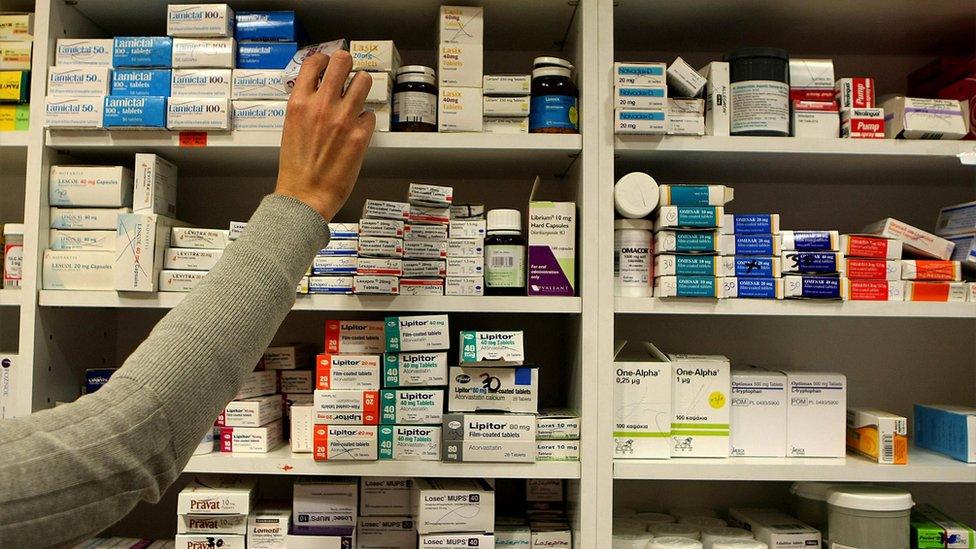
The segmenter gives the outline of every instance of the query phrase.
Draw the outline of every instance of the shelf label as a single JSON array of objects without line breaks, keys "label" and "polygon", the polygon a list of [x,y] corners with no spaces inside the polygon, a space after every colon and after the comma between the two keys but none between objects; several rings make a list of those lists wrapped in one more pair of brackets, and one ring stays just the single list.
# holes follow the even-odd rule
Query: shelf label
[{"label": "shelf label", "polygon": [[184,131],[179,133],[179,147],[207,147],[208,132],[189,131]]}]

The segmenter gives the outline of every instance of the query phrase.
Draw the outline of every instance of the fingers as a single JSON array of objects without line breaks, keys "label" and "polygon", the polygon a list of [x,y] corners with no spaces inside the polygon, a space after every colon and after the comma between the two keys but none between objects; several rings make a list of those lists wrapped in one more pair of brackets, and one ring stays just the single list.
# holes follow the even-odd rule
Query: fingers
[{"label": "fingers", "polygon": [[352,57],[347,51],[337,51],[332,55],[324,76],[319,87],[319,94],[323,96],[328,100],[338,102],[342,94],[342,89],[351,70],[352,66]]},{"label": "fingers", "polygon": [[353,77],[343,96],[343,101],[346,111],[357,114],[363,111],[366,97],[371,88],[372,82],[372,76],[363,71],[359,71]]},{"label": "fingers", "polygon": [[315,93],[322,72],[327,70],[327,68],[330,64],[330,57],[324,54],[316,53],[303,61],[292,94],[306,95]]},{"label": "fingers", "polygon": [[368,144],[375,129],[376,118],[374,113],[370,111],[363,111],[356,120],[355,127],[355,132],[360,139],[365,143]]}]

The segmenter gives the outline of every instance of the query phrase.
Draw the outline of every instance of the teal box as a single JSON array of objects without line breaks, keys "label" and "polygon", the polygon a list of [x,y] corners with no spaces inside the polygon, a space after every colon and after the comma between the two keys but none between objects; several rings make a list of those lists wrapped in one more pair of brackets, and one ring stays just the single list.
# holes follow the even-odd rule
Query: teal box
[{"label": "teal box", "polygon": [[166,129],[167,97],[123,97],[107,96],[104,101],[103,126],[107,129]]},{"label": "teal box", "polygon": [[110,94],[114,96],[150,96],[167,97],[171,95],[172,70],[168,69],[118,69],[113,72],[111,89]]}]

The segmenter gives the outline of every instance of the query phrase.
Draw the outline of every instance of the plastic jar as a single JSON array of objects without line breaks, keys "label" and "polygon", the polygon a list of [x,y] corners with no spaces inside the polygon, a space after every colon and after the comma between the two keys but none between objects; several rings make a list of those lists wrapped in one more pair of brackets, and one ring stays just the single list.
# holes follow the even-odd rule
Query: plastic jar
[{"label": "plastic jar", "polygon": [[720,540],[716,540],[713,544],[712,549],[768,549],[767,543],[752,539],[722,539]]},{"label": "plastic jar", "polygon": [[789,490],[795,497],[795,516],[802,522],[823,532],[827,532],[827,498],[829,490],[839,484],[822,482],[794,482]]},{"label": "plastic jar", "polygon": [[648,526],[652,524],[672,523],[676,522],[675,518],[668,514],[653,512],[644,512],[636,514],[635,518],[643,522]]},{"label": "plastic jar", "polygon": [[[623,297],[651,297],[653,293],[653,224],[650,220],[636,219],[622,219],[614,221],[614,281],[615,295]],[[674,522],[674,518],[667,515],[671,519],[669,522]]]},{"label": "plastic jar", "polygon": [[612,535],[612,549],[647,549],[649,544],[653,538],[652,534],[639,532],[627,533],[622,533],[614,532]]},{"label": "plastic jar", "polygon": [[17,224],[12,223],[3,225],[3,289],[17,289],[21,288],[23,260],[23,244],[25,227],[24,224]]},{"label": "plastic jar", "polygon": [[624,218],[635,219],[648,217],[658,206],[660,197],[659,187],[654,178],[644,172],[631,172],[620,178],[614,186],[614,203],[617,213]]},{"label": "plastic jar", "polygon": [[690,539],[686,537],[674,536],[666,536],[664,537],[656,537],[650,541],[649,549],[702,549],[702,545],[701,542],[694,539]]},{"label": "plastic jar", "polygon": [[730,102],[731,108],[730,133],[734,136],[790,136],[789,85],[789,55],[787,51],[776,48],[740,48],[727,55],[724,59],[730,63]]},{"label": "plastic jar", "polygon": [[417,65],[407,65],[399,68],[396,72],[396,82],[393,89],[392,116],[392,131],[399,132],[437,132],[438,90],[436,83],[436,74],[433,68]]},{"label": "plastic jar", "polygon": [[521,214],[520,210],[504,209],[494,209],[487,213],[487,235],[484,243],[485,263],[485,295],[526,295],[526,269],[525,264],[526,242],[521,232]]},{"label": "plastic jar", "polygon": [[741,528],[723,527],[716,527],[703,530],[701,534],[701,540],[703,544],[703,549],[715,549],[715,543],[719,541],[726,541],[732,539],[739,539],[752,540],[754,535],[750,532]]},{"label": "plastic jar", "polygon": [[848,547],[860,549],[908,549],[910,545],[910,513],[914,503],[909,492],[895,488],[880,486],[856,485],[852,486],[835,486],[828,491],[828,537],[831,547]]},{"label": "plastic jar", "polygon": [[687,538],[693,540],[699,540],[701,529],[692,525],[673,523],[663,523],[648,526],[648,532],[652,533],[656,538],[661,537],[665,538],[670,537]]},{"label": "plastic jar", "polygon": [[529,124],[529,133],[548,133],[571,134],[578,133],[578,90],[572,79],[573,65],[567,61],[556,57],[537,57],[534,62],[534,68],[532,72],[531,98]]},{"label": "plastic jar", "polygon": [[727,522],[724,520],[719,518],[708,516],[684,516],[677,521],[681,524],[686,524],[698,527],[702,529],[723,527],[727,526]]}]

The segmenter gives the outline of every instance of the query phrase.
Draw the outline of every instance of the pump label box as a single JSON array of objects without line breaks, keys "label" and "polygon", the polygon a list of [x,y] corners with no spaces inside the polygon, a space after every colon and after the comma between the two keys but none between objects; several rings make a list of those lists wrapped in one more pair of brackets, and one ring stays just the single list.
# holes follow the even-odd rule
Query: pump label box
[{"label": "pump label box", "polygon": [[407,461],[440,461],[441,451],[442,427],[438,426],[396,425],[381,425],[378,430],[379,446],[379,460],[387,459]]},{"label": "pump label box", "polygon": [[449,394],[448,409],[453,412],[494,411],[535,414],[538,410],[538,368],[530,366],[512,368],[491,366],[487,367],[471,366],[450,367],[449,376]]},{"label": "pump label box", "polygon": [[384,377],[383,384],[384,388],[397,387],[422,386],[442,386],[448,384],[447,352],[409,352],[407,353],[386,353],[384,360]]}]

